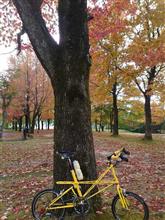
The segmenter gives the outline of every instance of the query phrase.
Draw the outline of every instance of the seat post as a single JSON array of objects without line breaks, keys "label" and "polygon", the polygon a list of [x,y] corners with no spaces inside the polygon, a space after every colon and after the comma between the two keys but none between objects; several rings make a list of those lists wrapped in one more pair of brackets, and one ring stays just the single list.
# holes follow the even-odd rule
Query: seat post
[{"label": "seat post", "polygon": [[73,168],[73,164],[69,156],[68,158],[67,158],[70,170],[71,170],[75,169]]}]

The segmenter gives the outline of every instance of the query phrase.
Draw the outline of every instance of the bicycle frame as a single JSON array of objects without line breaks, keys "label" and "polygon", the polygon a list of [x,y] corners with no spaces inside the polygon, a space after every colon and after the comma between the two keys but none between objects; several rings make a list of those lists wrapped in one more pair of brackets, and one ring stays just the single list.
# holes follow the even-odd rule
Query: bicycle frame
[{"label": "bicycle frame", "polygon": [[[124,208],[128,208],[128,204],[123,194],[123,191],[121,187],[120,186],[119,181],[117,177],[115,169],[113,164],[110,164],[105,171],[101,174],[97,180],[89,181],[78,181],[74,170],[71,170],[71,174],[73,179],[73,181],[57,181],[56,184],[61,185],[73,185],[67,189],[59,194],[56,198],[52,200],[47,209],[48,210],[53,210],[66,208],[70,208],[74,207],[74,202],[66,203],[67,204],[59,203],[58,204],[58,200],[59,200],[65,195],[71,191],[76,197],[78,197],[83,200],[85,199],[87,200],[103,192],[107,189],[114,185],[116,185],[117,192],[120,198],[121,203],[123,207]],[[106,186],[90,195],[89,195],[94,188],[99,185],[106,185]],[[81,190],[81,185],[91,185],[84,194]],[[103,178],[110,172],[110,170],[113,177],[111,180],[103,180]]]}]

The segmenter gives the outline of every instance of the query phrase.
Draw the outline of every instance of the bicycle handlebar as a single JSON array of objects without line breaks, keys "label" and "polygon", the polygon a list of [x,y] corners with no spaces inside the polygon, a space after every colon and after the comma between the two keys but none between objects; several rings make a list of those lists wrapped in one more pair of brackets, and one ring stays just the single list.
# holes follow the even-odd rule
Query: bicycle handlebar
[{"label": "bicycle handlebar", "polygon": [[[131,153],[124,148],[120,148],[122,149],[116,151],[106,158],[110,161],[111,163],[113,159],[113,161],[118,161],[119,157],[121,160],[122,161],[128,162],[128,160],[127,155],[131,155],[129,154]],[[75,152],[65,151],[56,151],[56,155],[57,153],[61,158],[62,159],[66,159],[71,160],[71,159],[75,154]]]}]

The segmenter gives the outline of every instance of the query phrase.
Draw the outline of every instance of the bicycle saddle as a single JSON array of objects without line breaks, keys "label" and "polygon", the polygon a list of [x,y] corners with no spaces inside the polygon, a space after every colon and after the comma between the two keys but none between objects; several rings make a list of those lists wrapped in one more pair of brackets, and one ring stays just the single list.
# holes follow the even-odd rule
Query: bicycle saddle
[{"label": "bicycle saddle", "polygon": [[57,151],[56,153],[61,156],[61,159],[68,159],[74,156],[75,154],[75,152],[65,151]]}]

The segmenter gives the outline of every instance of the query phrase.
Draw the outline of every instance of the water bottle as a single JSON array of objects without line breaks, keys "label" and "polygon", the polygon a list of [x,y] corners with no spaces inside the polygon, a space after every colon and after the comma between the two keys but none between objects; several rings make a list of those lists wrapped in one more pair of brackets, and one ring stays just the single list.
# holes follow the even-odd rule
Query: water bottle
[{"label": "water bottle", "polygon": [[83,175],[78,161],[76,160],[74,160],[73,163],[74,169],[76,173],[77,179],[79,180],[83,180]]}]

